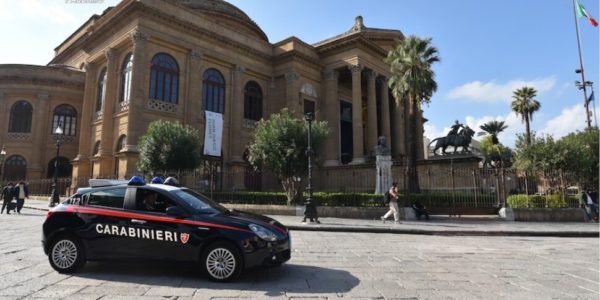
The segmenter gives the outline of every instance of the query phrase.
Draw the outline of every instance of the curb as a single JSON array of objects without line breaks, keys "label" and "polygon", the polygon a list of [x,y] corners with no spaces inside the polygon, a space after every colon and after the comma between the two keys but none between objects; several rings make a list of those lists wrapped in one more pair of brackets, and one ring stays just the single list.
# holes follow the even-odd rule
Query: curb
[{"label": "curb", "polygon": [[572,231],[494,231],[479,231],[465,230],[443,231],[412,229],[380,228],[350,227],[330,227],[315,225],[317,226],[312,227],[293,225],[286,225],[290,230],[303,231],[343,232],[372,233],[400,234],[423,235],[450,236],[513,236],[536,237],[566,237],[589,238],[600,238],[600,233],[596,232]]}]

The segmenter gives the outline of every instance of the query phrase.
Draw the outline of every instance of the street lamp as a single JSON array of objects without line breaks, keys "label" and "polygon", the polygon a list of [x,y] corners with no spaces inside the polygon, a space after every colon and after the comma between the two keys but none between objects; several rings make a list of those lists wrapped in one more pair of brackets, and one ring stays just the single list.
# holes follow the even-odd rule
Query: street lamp
[{"label": "street lamp", "polygon": [[5,146],[3,145],[1,150],[0,151],[0,181],[2,181],[2,177],[3,163],[7,153],[6,154]]},{"label": "street lamp", "polygon": [[305,114],[305,119],[308,123],[308,146],[306,152],[308,159],[308,184],[307,188],[308,194],[308,198],[306,199],[305,206],[304,217],[302,222],[305,223],[307,218],[312,222],[320,223],[318,217],[315,200],[313,198],[312,175],[312,158],[315,154],[315,153],[311,146],[312,123],[315,119],[314,113],[309,112]]},{"label": "street lamp", "polygon": [[63,130],[59,123],[57,127],[54,132],[56,139],[56,155],[54,165],[54,169],[52,189],[50,202],[49,206],[52,207],[58,203],[59,203],[59,194],[57,188],[58,169],[59,163],[59,158],[60,148],[62,140]]}]

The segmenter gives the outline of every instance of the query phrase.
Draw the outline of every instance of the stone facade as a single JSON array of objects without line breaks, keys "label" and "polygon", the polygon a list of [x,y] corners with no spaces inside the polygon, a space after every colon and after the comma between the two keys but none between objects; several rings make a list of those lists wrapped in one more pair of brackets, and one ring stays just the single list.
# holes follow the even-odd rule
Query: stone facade
[{"label": "stone facade", "polygon": [[[4,134],[1,138],[9,153],[21,153],[27,160],[28,178],[42,177],[53,147],[49,127],[52,108],[62,100],[76,107],[79,127],[74,141],[65,147],[64,155],[72,161],[74,178],[111,177],[126,178],[137,173],[137,143],[151,121],[158,119],[182,122],[195,127],[204,135],[204,109],[222,112],[224,119],[221,165],[222,170],[235,172],[247,168],[244,155],[258,117],[268,118],[270,114],[287,108],[300,118],[307,110],[315,110],[317,119],[328,121],[332,133],[324,146],[325,169],[371,163],[378,136],[384,135],[390,143],[393,158],[400,162],[405,153],[405,105],[396,103],[388,88],[389,66],[383,61],[389,51],[403,34],[397,30],[367,28],[359,16],[347,32],[312,45],[293,37],[271,44],[262,30],[241,10],[222,0],[124,0],[116,6],[92,17],[55,49],[55,56],[47,67],[0,66],[0,121],[6,125],[11,103],[22,98],[30,99],[34,107],[34,125],[29,140],[17,141]],[[246,189],[243,176],[229,176],[223,179],[223,189]],[[70,77],[67,85],[46,85],[45,80],[53,81],[61,76]],[[262,187],[277,186],[275,179],[263,178]],[[258,90],[260,101],[249,97],[249,86]],[[19,71],[42,79],[20,80]],[[221,79],[209,84],[206,77],[211,74],[220,74]],[[217,99],[217,108],[202,102],[210,99]],[[418,134],[423,132],[421,125]]]}]

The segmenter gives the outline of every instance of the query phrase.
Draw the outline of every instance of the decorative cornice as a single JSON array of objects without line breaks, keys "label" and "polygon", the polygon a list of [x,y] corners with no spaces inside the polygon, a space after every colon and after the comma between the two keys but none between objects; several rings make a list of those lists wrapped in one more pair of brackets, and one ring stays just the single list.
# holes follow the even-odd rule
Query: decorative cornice
[{"label": "decorative cornice", "polygon": [[326,69],[323,73],[326,80],[338,80],[339,76],[339,72],[337,70],[333,69]]},{"label": "decorative cornice", "polygon": [[364,68],[361,64],[358,64],[354,65],[349,65],[348,67],[350,71],[351,71],[353,75],[356,74],[360,74]]}]

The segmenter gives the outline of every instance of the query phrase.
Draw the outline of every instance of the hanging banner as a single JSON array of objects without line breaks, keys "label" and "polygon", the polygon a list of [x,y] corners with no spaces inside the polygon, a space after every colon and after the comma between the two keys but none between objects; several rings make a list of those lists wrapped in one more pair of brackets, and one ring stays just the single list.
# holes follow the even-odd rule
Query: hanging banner
[{"label": "hanging banner", "polygon": [[221,149],[223,125],[223,115],[219,113],[205,111],[206,122],[205,129],[204,149],[203,154],[205,155],[221,157]]}]

